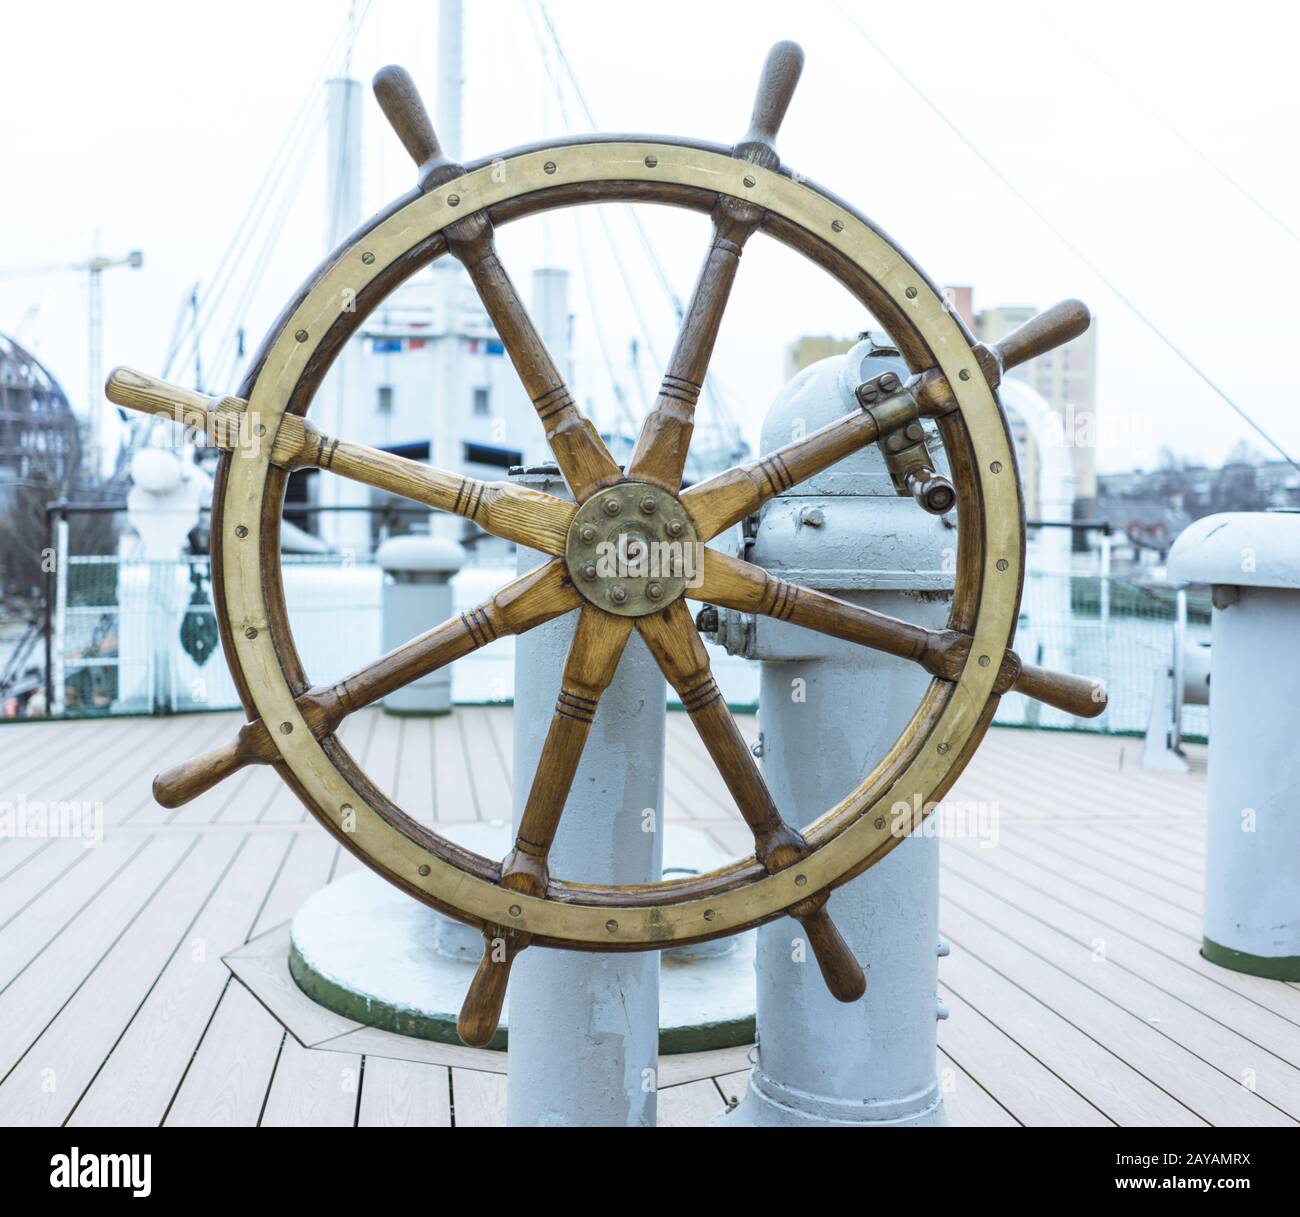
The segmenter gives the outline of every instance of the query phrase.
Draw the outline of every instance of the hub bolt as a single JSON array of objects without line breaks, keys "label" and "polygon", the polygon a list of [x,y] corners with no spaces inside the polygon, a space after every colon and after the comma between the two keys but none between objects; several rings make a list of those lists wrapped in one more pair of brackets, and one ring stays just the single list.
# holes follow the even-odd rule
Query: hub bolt
[{"label": "hub bolt", "polygon": [[650,582],[646,587],[646,593],[649,598],[655,600],[661,599],[663,595],[663,589],[661,584],[657,582]]},{"label": "hub bolt", "polygon": [[679,520],[671,520],[667,525],[666,530],[669,536],[674,538],[681,536],[684,530],[684,524]]},{"label": "hub bolt", "polygon": [[591,544],[596,540],[597,532],[593,526],[588,524],[583,526],[580,530],[580,539],[587,544]]},{"label": "hub bolt", "polygon": [[612,497],[606,499],[602,505],[605,514],[612,517],[616,516],[620,513],[621,507],[619,499]]},{"label": "hub bolt", "polygon": [[609,594],[612,601],[617,604],[621,604],[627,601],[628,593],[626,589],[623,585],[616,584],[610,588]]},{"label": "hub bolt", "polygon": [[641,500],[640,507],[642,512],[648,515],[654,514],[657,508],[657,500],[652,496],[646,496]]},{"label": "hub bolt", "polygon": [[583,578],[589,581],[594,580],[597,576],[597,569],[594,564],[589,563],[583,567],[582,572]]}]

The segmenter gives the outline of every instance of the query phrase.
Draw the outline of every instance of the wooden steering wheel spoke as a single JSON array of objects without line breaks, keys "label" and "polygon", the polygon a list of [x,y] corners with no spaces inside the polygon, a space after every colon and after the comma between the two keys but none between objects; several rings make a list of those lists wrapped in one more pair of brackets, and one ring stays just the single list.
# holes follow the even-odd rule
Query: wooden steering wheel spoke
[{"label": "wooden steering wheel spoke", "polygon": [[[600,697],[612,680],[632,629],[632,619],[607,614],[591,606],[583,606],[564,668],[561,691],[511,852],[501,865],[501,887],[544,899],[549,880],[548,859]],[[472,1047],[489,1043],[498,1025],[513,959],[531,940],[531,936],[512,928],[489,926],[484,929],[485,949],[461,1010],[457,1026],[461,1040]]]},{"label": "wooden steering wheel spoke", "polygon": [[[760,566],[706,548],[701,583],[686,593],[692,598],[737,611],[764,615],[921,664],[935,677],[952,683],[960,679],[968,661],[973,640],[970,635],[952,630],[936,631],[882,614],[771,575]],[[993,693],[1018,692],[1078,717],[1093,718],[1105,711],[1108,697],[1100,681],[1025,665],[1014,651],[1006,650],[993,686]]]},{"label": "wooden steering wheel spoke", "polygon": [[[745,244],[764,218],[763,208],[728,195],[719,195],[712,216],[712,238],[692,292],[654,407],[645,420],[629,464],[628,478],[652,484],[676,494],[680,489],[694,424],[694,415]],[[773,170],[780,165],[773,143],[802,71],[803,55],[799,46],[785,41],[774,46],[765,61],[748,133],[732,152],[737,159]],[[754,179],[746,176],[746,185],[754,185]]]},{"label": "wooden steering wheel spoke", "polygon": [[[598,490],[621,480],[621,471],[590,421],[580,412],[498,255],[492,222],[484,211],[468,213],[444,230],[449,250],[465,268],[543,424],[549,446],[577,502],[583,502]],[[382,109],[420,170],[420,187],[427,193],[464,174],[464,168],[448,158],[441,147],[414,82],[404,68],[389,65],[377,72],[372,85]],[[447,197],[448,206],[459,206],[460,196],[451,192]]]},{"label": "wooden steering wheel spoke", "polygon": [[[334,733],[347,716],[507,634],[521,634],[578,606],[580,598],[570,583],[563,562],[555,559],[506,585],[484,603],[437,626],[333,685],[313,687],[294,702],[315,738],[322,739]],[[276,763],[280,755],[271,731],[263,720],[257,719],[242,726],[235,741],[158,775],[153,782],[153,794],[162,807],[180,807],[250,764]]]},{"label": "wooden steering wheel spoke", "polygon": [[[756,858],[770,874],[797,864],[810,850],[800,833],[784,821],[711,672],[707,651],[682,600],[678,600],[664,612],[637,619],[638,630],[670,684],[674,687],[754,837]],[[865,977],[825,912],[824,892],[795,904],[787,911],[801,921],[831,992],[841,1001],[855,1001],[865,990]]]},{"label": "wooden steering wheel spoke", "polygon": [[706,542],[758,510],[767,501],[833,465],[847,456],[879,438],[879,429],[875,416],[859,409],[759,459],[729,468],[683,491],[680,500],[692,517],[700,540]]},{"label": "wooden steering wheel spoke", "polygon": [[507,927],[489,926],[484,929],[484,950],[458,1016],[457,1031],[462,1042],[471,1047],[486,1047],[492,1039],[499,1025],[512,965],[518,954],[530,944],[531,936]]},{"label": "wooden steering wheel spoke", "polygon": [[[301,417],[283,414],[271,443],[270,462],[283,469],[318,468],[467,519],[494,535],[553,556],[563,554],[568,530],[577,508],[556,496],[504,482],[485,482],[457,475],[387,452],[327,436]],[[125,367],[113,370],[105,387],[108,398],[117,404],[173,420],[204,432],[210,441],[225,451],[256,451],[264,435],[247,402],[235,397],[210,398]]]},{"label": "wooden steering wheel spoke", "polygon": [[[1088,307],[1076,299],[1066,299],[1039,313],[993,344],[977,344],[973,351],[976,361],[990,388],[997,389],[1007,371],[1069,342],[1085,333],[1092,322]],[[910,379],[907,388],[914,396],[922,416],[938,417],[957,409],[957,399],[944,373],[935,366]]]},{"label": "wooden steering wheel spoke", "polygon": [[580,614],[565,665],[561,689],[534,779],[520,821],[513,849],[502,864],[502,886],[534,896],[544,896],[549,879],[548,858],[600,698],[612,680],[632,629],[632,618],[611,615],[587,604]]}]

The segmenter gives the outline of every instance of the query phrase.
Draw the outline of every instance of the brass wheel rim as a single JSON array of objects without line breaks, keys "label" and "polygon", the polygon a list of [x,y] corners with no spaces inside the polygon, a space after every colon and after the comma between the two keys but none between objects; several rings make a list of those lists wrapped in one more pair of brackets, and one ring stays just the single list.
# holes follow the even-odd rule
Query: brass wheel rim
[{"label": "brass wheel rim", "polygon": [[[1011,440],[997,397],[980,371],[969,336],[935,287],[892,241],[846,204],[805,180],[734,159],[726,149],[682,141],[596,139],[538,145],[470,166],[463,175],[428,192],[405,196],[330,256],[276,323],[240,393],[266,434],[222,457],[213,509],[213,560],[225,650],[247,711],[271,725],[282,775],[317,819],[367,865],[417,898],[470,924],[516,929],[542,944],[599,951],[649,949],[728,935],[772,919],[814,893],[849,881],[898,844],[891,807],[896,801],[927,808],[945,794],[986,731],[996,700],[994,683],[1017,620],[1023,567],[1023,509]],[[312,393],[341,345],[391,287],[445,251],[441,229],[482,208],[498,223],[580,201],[653,201],[706,211],[719,193],[764,208],[767,234],[813,259],[848,288],[890,331],[914,369],[940,368],[960,407],[939,424],[959,488],[959,551],[951,625],[974,634],[968,661],[956,683],[933,681],[897,742],[866,778],[803,833],[813,851],[796,865],[769,875],[752,857],[705,875],[638,887],[598,887],[554,880],[546,899],[501,888],[499,863],[461,849],[417,824],[377,790],[334,737],[316,740],[294,702],[307,688],[284,610],[278,532],[285,477],[269,460],[280,415],[305,413]]]}]

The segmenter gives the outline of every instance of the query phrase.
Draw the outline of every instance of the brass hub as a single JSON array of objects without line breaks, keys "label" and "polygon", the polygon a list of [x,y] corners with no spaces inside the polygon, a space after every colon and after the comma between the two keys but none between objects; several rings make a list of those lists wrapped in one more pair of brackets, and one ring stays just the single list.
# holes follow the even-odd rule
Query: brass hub
[{"label": "brass hub", "polygon": [[565,555],[573,584],[588,601],[607,612],[637,618],[664,609],[702,579],[703,550],[689,515],[675,496],[659,488],[640,482],[624,482],[592,495],[577,511],[568,534]]}]

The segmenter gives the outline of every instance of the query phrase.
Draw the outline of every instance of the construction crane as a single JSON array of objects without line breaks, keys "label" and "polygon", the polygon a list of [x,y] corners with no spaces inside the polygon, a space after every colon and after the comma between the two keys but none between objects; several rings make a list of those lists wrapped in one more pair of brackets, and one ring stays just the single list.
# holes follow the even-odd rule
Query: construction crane
[{"label": "construction crane", "polygon": [[89,350],[88,355],[88,385],[86,405],[90,423],[91,468],[97,477],[100,472],[102,415],[102,326],[103,310],[101,277],[103,271],[117,267],[140,268],[143,264],[143,252],[133,249],[123,257],[114,258],[95,254],[88,260],[69,263],[56,263],[30,267],[0,268],[0,280],[23,278],[70,271],[85,273],[89,275],[88,314]]}]

